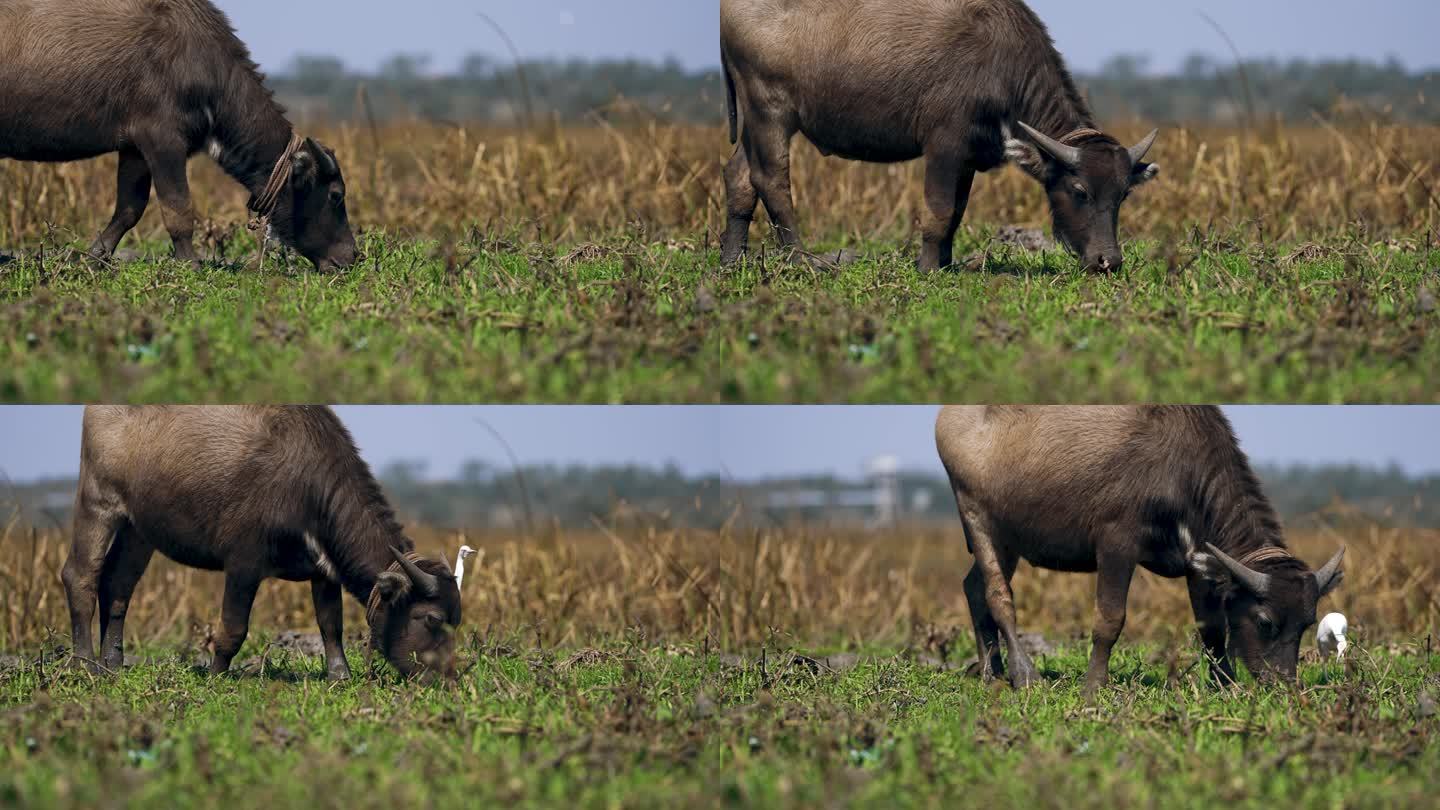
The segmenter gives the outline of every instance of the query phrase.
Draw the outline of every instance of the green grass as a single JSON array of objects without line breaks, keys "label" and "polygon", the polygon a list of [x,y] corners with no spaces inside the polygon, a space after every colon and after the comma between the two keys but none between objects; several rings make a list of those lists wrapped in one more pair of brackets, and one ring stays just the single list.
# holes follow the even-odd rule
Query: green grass
[{"label": "green grass", "polygon": [[1079,695],[1085,651],[1071,648],[1041,661],[1047,682],[1022,693],[880,650],[838,670],[810,669],[772,651],[763,663],[656,646],[621,645],[582,653],[483,649],[457,685],[418,686],[381,672],[334,686],[322,680],[320,661],[276,653],[244,674],[210,678],[166,652],[115,677],[98,679],[51,661],[0,669],[0,806],[233,806],[414,807],[494,803],[583,807],[854,806],[1197,807],[1421,806],[1434,801],[1434,775],[1440,772],[1440,718],[1434,716],[1440,659],[1413,646],[1354,657],[1349,665],[1307,665],[1300,690],[1217,689],[1202,682],[1191,669],[1168,667],[1163,653],[1127,646],[1114,661],[1115,684],[1090,706]]},{"label": "green grass", "polygon": [[[714,249],[621,241],[567,250],[493,240],[437,244],[370,234],[362,241],[369,259],[343,275],[319,275],[276,257],[261,271],[240,262],[197,268],[149,258],[100,269],[53,250],[0,265],[0,401],[682,402],[1195,401],[1260,402],[1440,402],[1440,310],[1440,248],[1418,241],[1375,245],[1342,237],[1327,245],[1237,245],[1201,235],[1173,245],[1131,244],[1124,272],[1111,276],[1085,274],[1065,255],[998,247],[971,269],[922,276],[911,266],[911,246],[869,245],[865,260],[839,270],[817,271],[770,257],[731,271],[718,268]],[[986,235],[969,233],[956,255],[982,250]]]}]

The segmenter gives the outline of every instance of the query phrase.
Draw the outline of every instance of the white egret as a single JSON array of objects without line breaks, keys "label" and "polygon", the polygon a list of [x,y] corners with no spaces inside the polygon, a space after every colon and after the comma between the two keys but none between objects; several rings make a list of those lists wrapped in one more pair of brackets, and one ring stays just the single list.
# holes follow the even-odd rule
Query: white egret
[{"label": "white egret", "polygon": [[1337,613],[1327,614],[1321,621],[1317,633],[1317,645],[1322,655],[1327,658],[1333,657],[1338,659],[1343,658],[1349,643],[1346,638],[1348,623],[1344,615]]},{"label": "white egret", "polygon": [[454,569],[457,588],[463,584],[464,568],[464,563],[467,558],[476,554],[476,550],[467,545],[461,545],[457,553],[457,561]]}]

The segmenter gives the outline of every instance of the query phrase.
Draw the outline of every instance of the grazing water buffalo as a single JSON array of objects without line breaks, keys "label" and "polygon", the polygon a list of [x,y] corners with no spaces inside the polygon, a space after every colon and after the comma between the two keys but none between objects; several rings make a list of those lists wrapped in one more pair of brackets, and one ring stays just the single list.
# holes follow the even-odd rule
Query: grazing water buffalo
[{"label": "grazing water buffalo", "polygon": [[178,259],[197,261],[192,241],[194,220],[185,163],[190,156],[207,149],[222,168],[251,192],[250,209],[282,241],[324,270],[353,263],[357,251],[345,208],[345,184],[334,153],[313,140],[297,136],[225,15],[207,0],[0,0],[0,158],[48,162],[77,161],[118,151],[117,203],[112,219],[90,249],[93,256],[107,258],[145,212],[153,182]]},{"label": "grazing water buffalo", "polygon": [[226,573],[221,625],[211,672],[225,672],[246,637],[252,604],[262,579],[309,580],[331,679],[350,675],[342,644],[342,588],[366,605],[372,646],[404,674],[453,672],[453,629],[461,621],[460,592],[445,562],[418,557],[340,419],[324,407],[103,407],[86,408],[72,552],[63,569],[77,658],[93,662],[91,618],[100,605],[101,665],[115,671],[123,661],[123,625],[130,598],[155,550],[184,565]]},{"label": "grazing water buffalo", "polygon": [[954,237],[966,209],[975,174],[1012,162],[1042,184],[1050,201],[1056,238],[1092,269],[1119,270],[1123,262],[1117,235],[1119,209],[1131,190],[1157,176],[1158,165],[1141,162],[1155,141],[1155,132],[1130,149],[1100,131],[1041,20],[1019,0],[721,0],[721,50],[728,91],[731,141],[740,143],[725,172],[729,222],[722,240],[722,262],[733,263],[744,253],[757,201],[762,199],[784,247],[799,247],[790,183],[790,140],[800,131],[823,153],[869,162],[896,162],[927,158],[921,270],[931,270],[951,264]]},{"label": "grazing water buffalo", "polygon": [[1343,548],[1317,573],[1288,552],[1276,516],[1221,410],[1211,407],[955,407],[942,409],[936,424],[937,449],[951,481],[974,564],[964,583],[983,665],[989,673],[1003,674],[998,635],[1003,635],[1008,649],[1011,680],[1017,686],[1031,684],[1037,673],[1018,641],[1010,579],[1019,560],[1054,570],[1098,573],[1097,609],[1086,689],[1093,691],[1107,682],[1110,653],[1125,624],[1128,589],[1137,565],[1165,577],[1187,579],[1194,613],[1218,676],[1234,678],[1230,660],[1239,659],[1262,680],[1295,679],[1301,637],[1316,621],[1318,601],[1341,584]]}]

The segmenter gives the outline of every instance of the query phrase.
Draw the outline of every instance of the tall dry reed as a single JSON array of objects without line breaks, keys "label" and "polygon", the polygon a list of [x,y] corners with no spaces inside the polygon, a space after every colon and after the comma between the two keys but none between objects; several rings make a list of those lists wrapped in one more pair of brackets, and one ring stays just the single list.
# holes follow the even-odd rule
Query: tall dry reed
[{"label": "tall dry reed", "polygon": [[[802,645],[903,643],[928,633],[959,634],[969,643],[969,622],[961,585],[970,563],[958,525],[916,527],[872,532],[803,527],[709,531],[633,528],[551,533],[531,537],[497,533],[461,535],[423,528],[414,532],[421,550],[452,559],[461,539],[483,552],[469,561],[464,586],[465,624],[491,638],[517,638],[528,644],[574,646],[603,642],[638,632],[652,641],[707,644],[731,650],[767,642]],[[1342,542],[1348,545],[1346,585],[1323,607],[1345,612],[1368,639],[1404,641],[1440,631],[1440,531],[1384,528],[1372,524],[1339,531],[1293,532],[1291,546],[1306,560],[1319,565]],[[68,552],[68,537],[54,529],[28,529],[14,522],[0,530],[0,649],[28,648],[68,634],[68,615],[59,573]],[[132,642],[199,642],[219,620],[221,575],[187,568],[157,557],[136,592],[126,628]],[[1093,613],[1093,577],[1022,568],[1014,580],[1021,625],[1057,640],[1087,635]],[[1175,639],[1192,631],[1184,583],[1141,574],[1133,587],[1127,638]],[[258,631],[313,630],[314,622],[308,586],[271,580],[262,589],[251,624]],[[347,633],[358,635],[364,624],[359,604],[347,598]]]},{"label": "tall dry reed", "polygon": [[[642,123],[545,128],[538,132],[422,123],[395,124],[376,129],[345,124],[318,127],[313,133],[336,147],[347,175],[354,219],[360,226],[403,235],[443,238],[470,230],[550,244],[629,237],[714,244],[722,224],[724,191],[720,170],[731,149],[719,128]],[[1162,177],[1127,205],[1123,220],[1127,234],[1162,239],[1195,229],[1248,241],[1316,241],[1348,237],[1435,239],[1440,222],[1440,127],[1349,124],[1339,126],[1320,121],[1314,125],[1253,128],[1167,127],[1151,157],[1162,165]],[[923,205],[921,164],[867,165],[826,158],[797,138],[793,177],[804,232],[823,239],[912,239]],[[114,157],[73,164],[45,165],[0,161],[0,243],[13,247],[93,238],[113,208]],[[1046,223],[1043,195],[1033,182],[1008,169],[979,178],[967,219],[970,226]],[[246,194],[204,157],[191,164],[196,205],[208,222],[201,235],[225,240],[239,235]],[[164,239],[160,216],[154,203],[138,230],[146,238]],[[1113,127],[1120,138],[1138,138],[1150,125],[1138,122]]]}]

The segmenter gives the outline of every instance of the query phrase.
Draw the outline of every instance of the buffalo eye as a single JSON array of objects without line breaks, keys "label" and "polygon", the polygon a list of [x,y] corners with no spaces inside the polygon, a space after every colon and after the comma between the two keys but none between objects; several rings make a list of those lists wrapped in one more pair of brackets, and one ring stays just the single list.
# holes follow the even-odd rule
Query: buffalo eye
[{"label": "buffalo eye", "polygon": [[431,613],[423,615],[423,620],[426,626],[430,631],[434,632],[439,630],[443,623],[443,619],[438,615]]},{"label": "buffalo eye", "polygon": [[1268,638],[1273,638],[1276,634],[1277,628],[1272,618],[1265,614],[1260,614],[1257,618],[1257,623],[1260,630],[1263,635]]},{"label": "buffalo eye", "polygon": [[334,205],[338,205],[344,201],[344,189],[332,189],[329,194],[330,202]]},{"label": "buffalo eye", "polygon": [[1079,184],[1075,184],[1072,188],[1072,192],[1079,202],[1088,202],[1090,198],[1090,195],[1087,189],[1083,186]]}]

